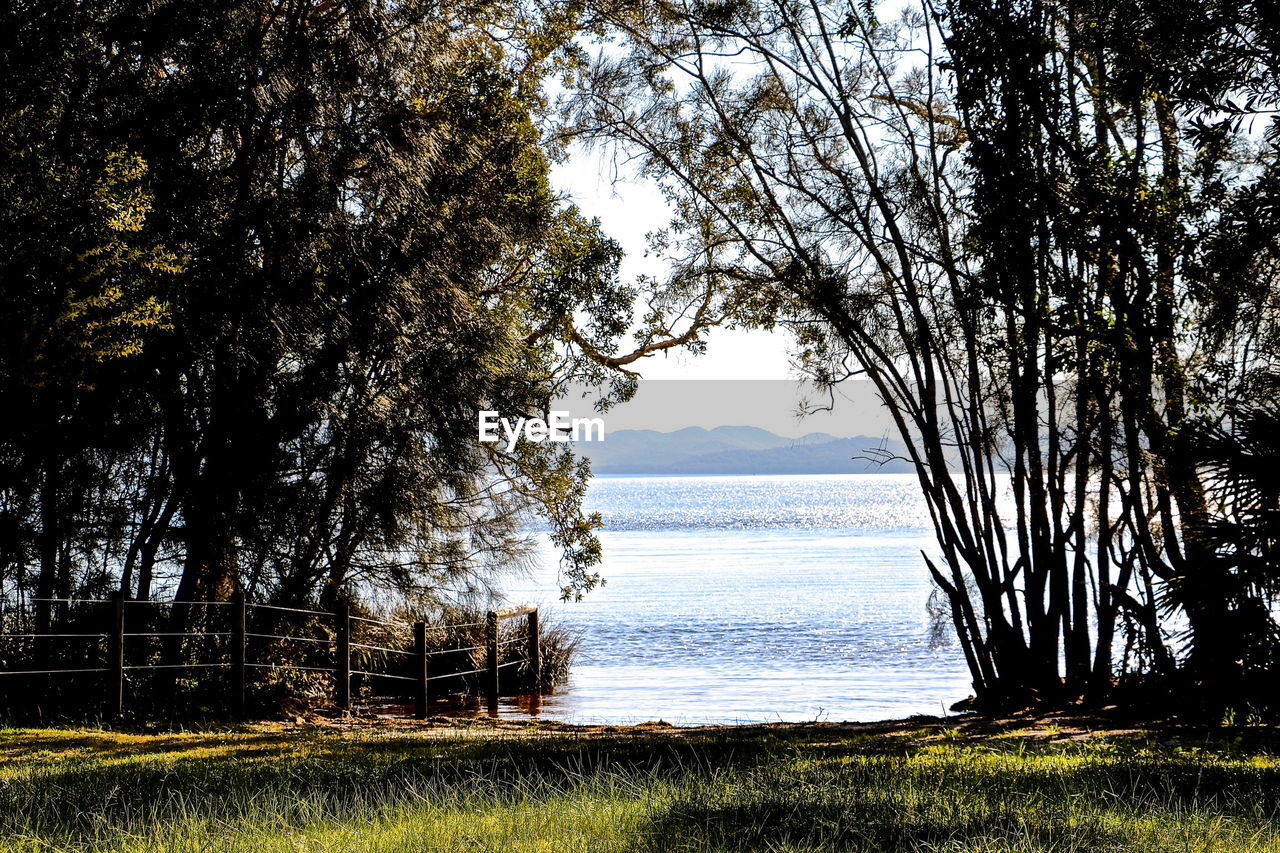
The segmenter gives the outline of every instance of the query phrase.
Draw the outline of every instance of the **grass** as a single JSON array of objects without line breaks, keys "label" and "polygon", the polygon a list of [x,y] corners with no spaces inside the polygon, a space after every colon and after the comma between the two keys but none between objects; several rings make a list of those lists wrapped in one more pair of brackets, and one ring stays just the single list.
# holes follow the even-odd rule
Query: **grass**
[{"label": "grass", "polygon": [[1072,726],[1013,724],[992,728],[918,723],[877,726],[772,726],[702,730],[581,728],[474,724],[438,726],[248,726],[222,731],[130,733],[96,729],[0,729],[0,849],[19,851],[555,851],[1280,851],[1280,766],[1270,746],[1225,738],[1134,731],[1088,736]]}]

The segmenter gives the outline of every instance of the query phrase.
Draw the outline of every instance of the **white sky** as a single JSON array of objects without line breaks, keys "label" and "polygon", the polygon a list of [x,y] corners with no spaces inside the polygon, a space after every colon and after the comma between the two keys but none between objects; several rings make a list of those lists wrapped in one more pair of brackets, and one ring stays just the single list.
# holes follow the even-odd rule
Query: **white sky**
[{"label": "white sky", "polygon": [[[554,167],[552,183],[589,217],[598,217],[606,234],[619,242],[626,253],[621,270],[625,280],[641,274],[659,275],[663,266],[654,258],[646,256],[648,245],[646,235],[667,225],[670,217],[666,201],[654,185],[639,180],[605,154],[575,152],[567,163]],[[669,353],[646,359],[637,366],[644,379],[771,380],[795,378],[788,354],[790,336],[784,332],[714,329],[706,336],[707,352],[699,357],[683,351]]]}]

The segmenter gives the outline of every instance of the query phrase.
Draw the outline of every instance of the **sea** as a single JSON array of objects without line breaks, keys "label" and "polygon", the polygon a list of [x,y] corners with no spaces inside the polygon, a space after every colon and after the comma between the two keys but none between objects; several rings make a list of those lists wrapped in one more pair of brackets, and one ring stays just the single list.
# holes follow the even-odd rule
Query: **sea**
[{"label": "sea", "polygon": [[586,508],[602,513],[603,585],[578,602],[560,601],[557,553],[544,541],[532,569],[505,585],[508,602],[539,604],[543,620],[581,635],[581,647],[568,684],[532,703],[528,697],[501,704],[500,717],[536,717],[586,724],[634,724],[656,720],[684,726],[779,721],[869,721],[917,715],[941,715],[972,692],[961,652],[946,626],[922,555],[936,548],[914,474],[853,474],[720,477],[597,477],[590,486]]}]

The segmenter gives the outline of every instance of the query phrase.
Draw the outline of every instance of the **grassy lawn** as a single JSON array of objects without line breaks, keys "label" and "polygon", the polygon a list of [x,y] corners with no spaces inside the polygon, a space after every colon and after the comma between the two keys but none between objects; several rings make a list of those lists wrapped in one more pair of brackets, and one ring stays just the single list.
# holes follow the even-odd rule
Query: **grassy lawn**
[{"label": "grassy lawn", "polygon": [[879,726],[773,726],[703,730],[580,728],[512,725],[352,726],[253,725],[222,731],[130,733],[91,729],[0,729],[0,850],[203,851],[897,851],[1279,851],[1280,767],[1267,733],[1254,739],[1134,730],[1098,734],[1043,721],[958,728],[921,721]]}]

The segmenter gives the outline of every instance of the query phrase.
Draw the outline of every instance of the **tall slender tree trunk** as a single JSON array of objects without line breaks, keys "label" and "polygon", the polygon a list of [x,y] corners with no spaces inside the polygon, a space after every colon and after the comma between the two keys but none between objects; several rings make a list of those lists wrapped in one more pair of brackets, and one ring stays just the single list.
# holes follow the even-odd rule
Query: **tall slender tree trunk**
[{"label": "tall slender tree trunk", "polygon": [[[1181,238],[1176,212],[1166,211],[1157,251],[1155,314],[1156,361],[1164,397],[1164,417],[1152,438],[1159,458],[1158,471],[1176,506],[1182,542],[1182,563],[1177,585],[1192,633],[1192,645],[1189,663],[1192,676],[1203,688],[1208,704],[1220,708],[1229,703],[1240,686],[1240,662],[1242,654],[1230,610],[1230,578],[1226,575],[1213,547],[1204,539],[1211,515],[1187,432],[1186,378],[1177,349],[1175,278]],[[1162,152],[1164,193],[1174,199],[1181,191],[1180,147],[1179,128],[1170,102],[1159,93],[1153,99]]]}]

